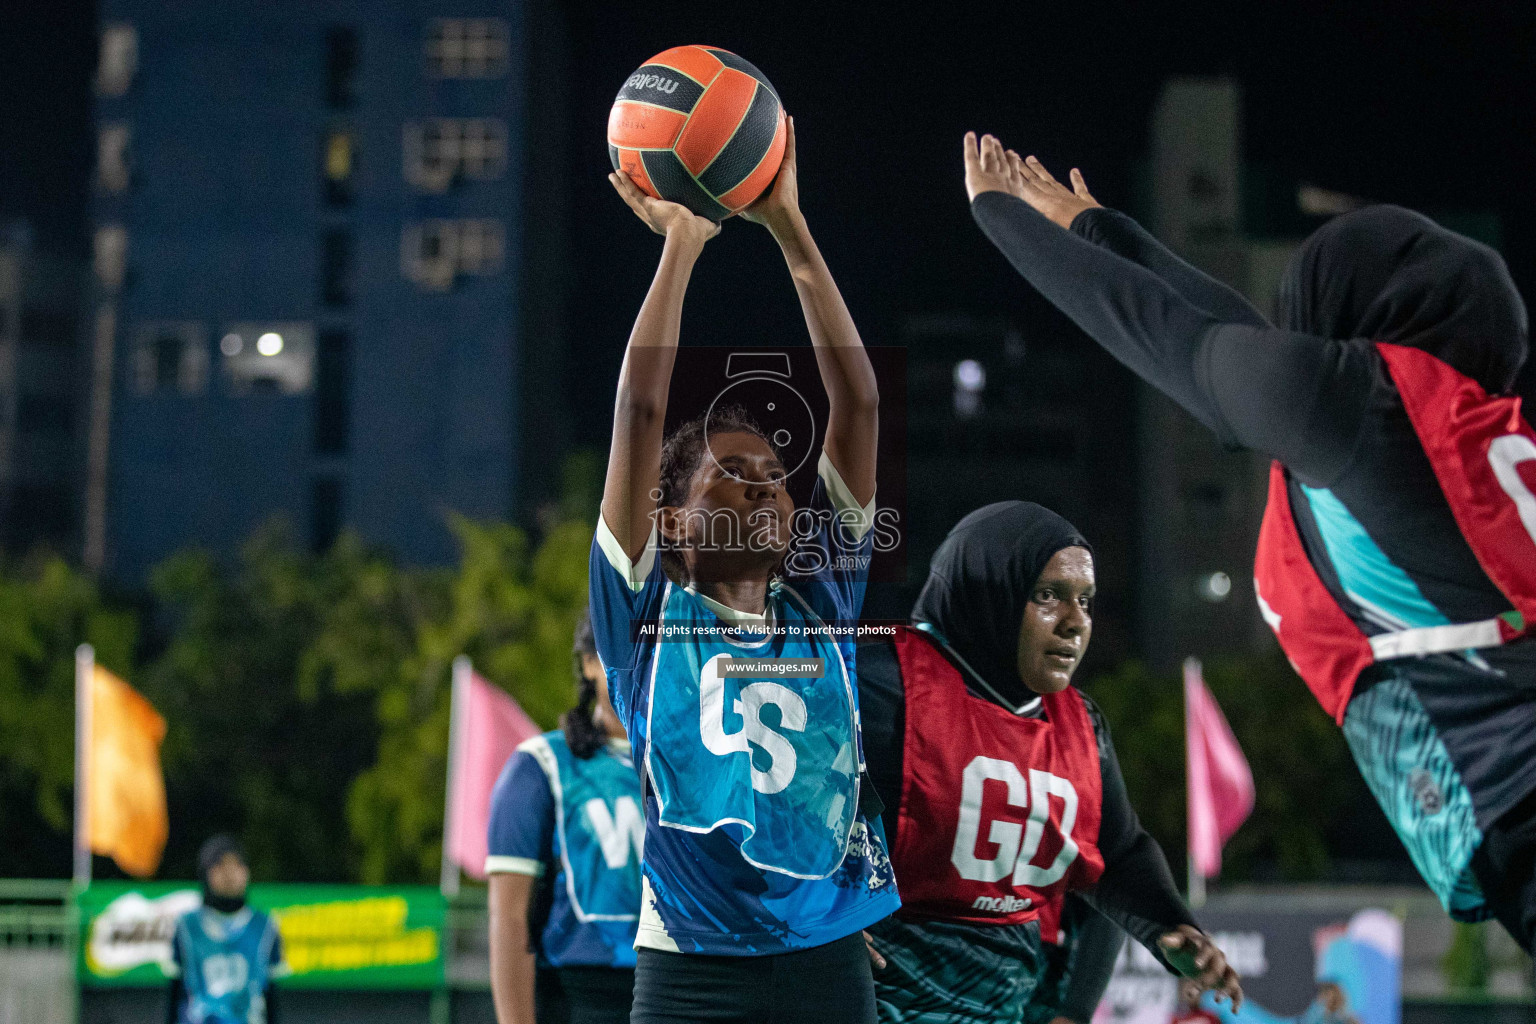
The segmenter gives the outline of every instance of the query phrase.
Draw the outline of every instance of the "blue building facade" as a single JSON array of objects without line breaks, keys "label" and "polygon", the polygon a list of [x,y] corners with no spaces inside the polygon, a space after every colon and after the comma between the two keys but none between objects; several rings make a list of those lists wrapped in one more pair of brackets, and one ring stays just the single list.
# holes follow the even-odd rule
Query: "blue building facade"
[{"label": "blue building facade", "polygon": [[483,0],[283,0],[249,7],[198,0],[104,0],[98,94],[95,347],[98,381],[110,379],[110,394],[92,399],[97,424],[86,504],[86,555],[116,578],[135,582],[168,553],[192,544],[228,552],[269,519],[282,516],[318,549],[346,528],[414,563],[443,562],[454,555],[448,512],[480,518],[512,517],[525,501],[519,442],[539,413],[522,398],[559,387],[526,352],[558,340],[526,337],[537,286],[525,255],[542,247],[525,216],[530,80],[534,79],[529,7]]}]

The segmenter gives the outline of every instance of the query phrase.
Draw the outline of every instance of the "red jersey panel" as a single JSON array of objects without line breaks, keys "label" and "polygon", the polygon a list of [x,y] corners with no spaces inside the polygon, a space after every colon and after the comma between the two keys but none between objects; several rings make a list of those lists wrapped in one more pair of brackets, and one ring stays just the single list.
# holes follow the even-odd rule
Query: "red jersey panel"
[{"label": "red jersey panel", "polygon": [[1103,861],[1097,846],[1101,815],[1102,785],[1096,736],[1081,695],[1073,688],[1043,698],[1044,718],[1022,717],[969,693],[959,672],[923,632],[902,627],[895,641],[905,692],[904,774],[893,863],[902,895],[901,916],[983,924],[1014,924],[1033,920],[1070,890],[1091,887],[1103,872]]},{"label": "red jersey panel", "polygon": [[1376,345],[1459,527],[1489,579],[1510,601],[1511,613],[1486,622],[1413,629],[1369,637],[1338,606],[1307,557],[1296,528],[1287,495],[1285,471],[1277,462],[1272,467],[1268,502],[1256,555],[1255,583],[1261,610],[1292,663],[1324,708],[1341,724],[1358,673],[1373,661],[1450,650],[1492,647],[1526,635],[1536,620],[1536,432],[1524,416],[1520,397],[1488,396],[1477,383],[1430,354],[1411,347],[1380,343]]}]

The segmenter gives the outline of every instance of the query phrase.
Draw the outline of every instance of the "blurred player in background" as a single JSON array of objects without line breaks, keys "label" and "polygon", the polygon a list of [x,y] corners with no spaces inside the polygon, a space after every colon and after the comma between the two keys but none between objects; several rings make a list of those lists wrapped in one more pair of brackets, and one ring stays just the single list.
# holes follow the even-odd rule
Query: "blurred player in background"
[{"label": "blurred player in background", "polygon": [[633,946],[640,896],[640,845],[643,838],[639,782],[630,754],[630,745],[610,703],[589,616],[584,612],[576,630],[573,661],[578,684],[578,704],[562,718],[562,728],[523,743],[504,769],[493,791],[488,841],[491,978],[498,1024],[623,1024],[630,1019],[635,958]]},{"label": "blurred player in background", "polygon": [[[589,573],[593,624],[613,703],[635,747],[645,789],[646,824],[633,1022],[640,1024],[705,1021],[862,1023],[875,1020],[870,960],[860,931],[899,906],[876,807],[864,807],[852,632],[829,634],[824,625],[854,623],[862,607],[872,545],[877,435],[877,382],[858,333],[798,207],[794,122],[773,189],[745,215],[766,227],[781,248],[799,296],[830,408],[810,502],[798,511],[786,488],[787,470],[777,449],[744,414],[718,409],[662,437],[684,296],[694,262],[719,226],[679,205],[647,197],[625,176],[610,176],[614,187],[643,223],[666,238],[658,267],[631,336],[619,382],[609,463]],[[818,667],[786,682],[766,672],[745,679],[724,675],[732,658],[806,661]]]},{"label": "blurred player in background", "polygon": [[244,850],[235,838],[223,834],[209,838],[200,849],[198,862],[203,906],[180,917],[172,943],[171,985],[167,1021],[171,1024],[279,1024],[272,982],[285,972],[281,940],[273,919],[245,903],[250,871]]},{"label": "blurred player in background", "polygon": [[1255,449],[1275,458],[1254,573],[1261,610],[1296,669],[1343,731],[1359,768],[1427,883],[1453,918],[1470,921],[1495,916],[1528,952],[1536,935],[1536,645],[1526,635],[1536,616],[1536,437],[1520,408],[1532,385],[1518,383],[1528,347],[1526,310],[1498,253],[1400,207],[1372,207],[1337,217],[1300,246],[1281,283],[1278,328],[1235,292],[1179,260],[1128,217],[1100,207],[1075,169],[1069,190],[1035,160],[1005,151],[994,137],[965,141],[966,183],[977,222],[1021,274],[1113,355],[1185,408],[1227,444]]},{"label": "blurred player in background", "polygon": [[1191,1008],[1186,1016],[1174,1018],[1171,1024],[1181,1024],[1184,1020],[1196,1024],[1283,1024],[1360,1024],[1359,1019],[1350,1012],[1348,995],[1340,984],[1333,980],[1325,979],[1318,982],[1314,1000],[1302,1013],[1293,1017],[1276,1015],[1250,1002],[1238,1014],[1211,1002],[1196,989],[1187,986],[1181,987],[1180,994],[1185,1005]]},{"label": "blurred player in background", "polygon": [[[985,506],[960,520],[934,555],[927,581],[897,639],[862,646],[858,664],[868,764],[877,789],[894,796],[885,821],[904,909],[870,929],[874,946],[888,964],[875,975],[881,1020],[897,1024],[987,1024],[1020,1020],[1049,968],[1041,932],[1060,943],[1064,896],[1077,890],[1169,967],[1238,1002],[1241,986],[1221,951],[1197,926],[1177,891],[1162,852],[1130,806],[1106,723],[1095,705],[1070,684],[1091,637],[1095,574],[1089,544],[1065,519],[1036,504],[1013,500]],[[1099,993],[1102,980],[1103,944],[1078,950],[1099,955]],[[1061,992],[1040,993],[1055,1004]]]}]

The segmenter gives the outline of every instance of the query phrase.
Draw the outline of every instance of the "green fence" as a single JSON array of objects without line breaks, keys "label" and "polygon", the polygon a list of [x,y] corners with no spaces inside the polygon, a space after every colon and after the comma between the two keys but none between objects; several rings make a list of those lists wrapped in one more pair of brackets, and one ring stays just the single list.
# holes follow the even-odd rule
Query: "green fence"
[{"label": "green fence", "polygon": [[74,960],[78,934],[78,920],[67,881],[0,880],[0,1024],[74,1024],[77,1012]]}]

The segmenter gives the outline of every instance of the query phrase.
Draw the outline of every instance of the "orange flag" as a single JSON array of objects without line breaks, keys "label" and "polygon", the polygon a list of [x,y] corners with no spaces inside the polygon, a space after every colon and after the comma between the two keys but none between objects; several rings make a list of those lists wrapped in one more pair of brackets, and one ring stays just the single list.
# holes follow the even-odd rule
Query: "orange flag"
[{"label": "orange flag", "polygon": [[168,817],[165,788],[159,753],[166,731],[165,720],[144,697],[123,680],[98,665],[93,667],[90,691],[90,735],[86,753],[87,801],[87,841],[92,852],[110,856],[122,870],[137,877],[149,877],[158,869],[168,836]]}]

